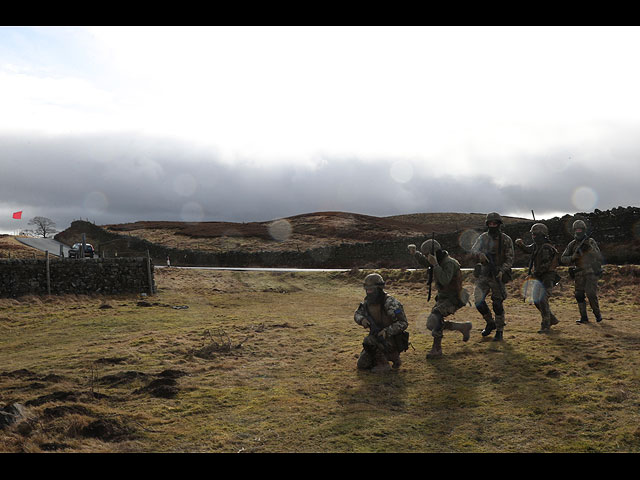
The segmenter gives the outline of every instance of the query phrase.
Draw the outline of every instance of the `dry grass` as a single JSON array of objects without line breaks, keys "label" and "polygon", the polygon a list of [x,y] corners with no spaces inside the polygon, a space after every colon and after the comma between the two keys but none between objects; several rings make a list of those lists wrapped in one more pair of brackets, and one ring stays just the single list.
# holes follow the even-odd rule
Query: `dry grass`
[{"label": "dry grass", "polygon": [[[0,431],[0,452],[133,452],[640,452],[640,432],[636,419],[640,396],[640,325],[638,321],[638,268],[607,269],[601,294],[604,320],[601,324],[575,325],[577,313],[570,285],[561,285],[551,303],[561,323],[547,336],[538,335],[539,315],[533,306],[522,302],[518,277],[509,287],[505,340],[499,344],[479,336],[484,323],[470,306],[459,311],[454,319],[474,321],[473,337],[464,344],[456,332],[446,332],[443,344],[445,357],[434,362],[424,359],[431,342],[424,324],[428,310],[423,271],[384,270],[389,292],[402,300],[409,318],[412,347],[405,353],[401,370],[382,374],[357,372],[355,365],[365,331],[353,322],[353,312],[364,295],[360,283],[367,272],[331,273],[277,273],[168,269],[156,269],[159,294],[151,298],[70,296],[0,299],[0,407],[13,402],[26,405],[28,418]],[[470,277],[464,283],[471,290]]]},{"label": "dry grass", "polygon": [[8,235],[0,235],[0,258],[4,259],[8,258],[17,259],[41,259],[45,258],[45,253],[19,242],[15,237]]}]

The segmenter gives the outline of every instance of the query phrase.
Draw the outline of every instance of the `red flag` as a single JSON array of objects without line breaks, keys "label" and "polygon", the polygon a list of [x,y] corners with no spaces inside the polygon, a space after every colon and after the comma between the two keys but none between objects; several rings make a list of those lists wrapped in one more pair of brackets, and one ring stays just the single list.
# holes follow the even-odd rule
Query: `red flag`
[{"label": "red flag", "polygon": [[13,213],[13,218],[16,219],[21,219],[22,211],[17,212]]}]

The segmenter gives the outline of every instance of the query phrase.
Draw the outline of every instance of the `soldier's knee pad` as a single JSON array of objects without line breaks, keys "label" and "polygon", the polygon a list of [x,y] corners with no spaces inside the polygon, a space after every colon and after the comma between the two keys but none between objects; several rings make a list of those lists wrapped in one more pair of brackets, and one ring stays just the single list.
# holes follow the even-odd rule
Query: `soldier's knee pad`
[{"label": "soldier's knee pad", "polygon": [[444,326],[443,315],[436,311],[432,311],[428,317],[426,326],[428,330],[434,331],[438,331],[443,329]]},{"label": "soldier's knee pad", "polygon": [[577,302],[580,303],[584,303],[586,298],[585,296],[585,292],[583,291],[576,291],[574,295]]}]

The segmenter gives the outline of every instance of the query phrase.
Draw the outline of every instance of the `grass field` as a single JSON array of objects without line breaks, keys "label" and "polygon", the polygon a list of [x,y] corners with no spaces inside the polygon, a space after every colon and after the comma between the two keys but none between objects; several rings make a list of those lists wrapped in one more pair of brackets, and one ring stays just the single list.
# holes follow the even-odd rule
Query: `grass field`
[{"label": "grass field", "polygon": [[[165,268],[156,270],[157,295],[144,298],[136,296],[71,296],[0,299],[0,406],[23,404],[25,418],[0,430],[0,452],[620,452],[640,452],[640,427],[636,419],[640,400],[640,268],[607,266],[601,284],[602,323],[576,325],[577,309],[567,275],[552,299],[552,308],[561,322],[547,335],[536,334],[541,320],[534,306],[523,302],[518,277],[509,285],[510,296],[505,303],[508,320],[503,343],[479,335],[485,323],[471,306],[459,310],[453,319],[474,321],[471,339],[463,343],[458,332],[445,331],[443,359],[425,360],[432,341],[424,324],[433,300],[427,305],[424,271],[381,270],[388,282],[387,291],[403,303],[410,322],[411,348],[402,354],[403,367],[387,373],[357,372],[355,363],[366,331],[353,322],[353,313],[364,296],[361,279],[371,271],[286,273],[200,271]],[[471,276],[466,278],[464,286],[472,292]]]}]

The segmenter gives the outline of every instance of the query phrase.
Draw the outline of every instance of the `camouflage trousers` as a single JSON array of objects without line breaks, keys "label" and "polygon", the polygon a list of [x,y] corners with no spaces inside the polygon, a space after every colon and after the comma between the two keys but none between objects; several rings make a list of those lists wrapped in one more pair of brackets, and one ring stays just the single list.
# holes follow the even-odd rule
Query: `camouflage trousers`
[{"label": "camouflage trousers", "polygon": [[541,314],[541,328],[548,328],[552,325],[559,322],[551,310],[549,300],[554,288],[554,275],[545,275],[544,277],[536,279],[532,282],[532,290],[531,294],[533,299],[534,304]]},{"label": "camouflage trousers", "polygon": [[436,303],[427,319],[426,328],[431,331],[431,333],[434,338],[442,338],[444,330],[448,329],[448,322],[444,322],[444,318],[454,313],[463,306],[459,304],[460,303],[450,299],[439,300],[436,296]]},{"label": "camouflage trousers", "polygon": [[586,316],[586,299],[588,298],[589,303],[593,312],[596,317],[600,316],[599,300],[597,296],[598,276],[591,272],[576,271],[575,276],[575,297],[580,308],[581,316]]},{"label": "camouflage trousers", "polygon": [[364,370],[370,369],[379,364],[388,363],[389,361],[396,362],[399,360],[400,352],[392,349],[385,349],[385,346],[373,335],[368,335],[363,341],[363,349],[358,358],[357,364],[357,368]]},{"label": "camouflage trousers", "polygon": [[502,330],[504,327],[504,310],[503,303],[505,296],[499,283],[494,278],[490,277],[481,276],[476,281],[474,292],[474,303],[477,309],[486,320],[492,315],[486,301],[487,294],[491,293],[493,310],[496,316],[495,321],[497,330]]}]

